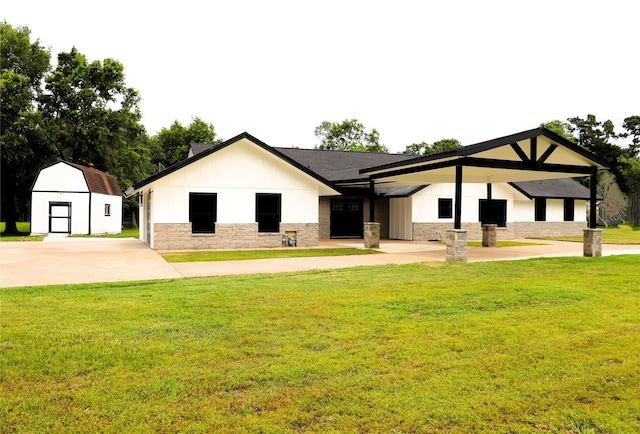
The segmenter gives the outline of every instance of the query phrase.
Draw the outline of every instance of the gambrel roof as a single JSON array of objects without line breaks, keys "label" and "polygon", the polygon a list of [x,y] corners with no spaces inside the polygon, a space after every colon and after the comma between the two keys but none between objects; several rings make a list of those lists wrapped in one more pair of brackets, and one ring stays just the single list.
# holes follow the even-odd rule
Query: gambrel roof
[{"label": "gambrel roof", "polygon": [[94,168],[92,164],[85,166],[78,164],[64,161],[64,163],[82,171],[84,177],[90,192],[114,196],[121,196],[122,194],[116,178],[106,173]]}]

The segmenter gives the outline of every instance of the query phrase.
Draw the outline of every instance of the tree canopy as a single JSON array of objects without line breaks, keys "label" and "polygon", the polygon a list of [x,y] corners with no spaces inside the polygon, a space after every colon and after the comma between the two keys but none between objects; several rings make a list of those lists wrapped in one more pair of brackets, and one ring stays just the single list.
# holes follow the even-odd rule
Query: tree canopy
[{"label": "tree canopy", "polygon": [[418,155],[428,155],[441,152],[458,149],[463,145],[456,139],[442,139],[431,144],[425,142],[415,143],[407,146],[403,152],[403,154]]},{"label": "tree canopy", "polygon": [[388,152],[388,148],[380,143],[379,133],[375,128],[367,132],[363,124],[356,119],[348,119],[341,122],[335,122],[323,121],[319,126],[315,128],[315,136],[320,139],[320,144],[315,146],[315,149],[366,152]]},{"label": "tree canopy", "polygon": [[29,191],[34,178],[42,166],[53,159],[53,152],[48,143],[44,123],[41,114],[37,109],[36,102],[42,93],[41,84],[43,78],[50,69],[50,52],[40,44],[39,40],[31,41],[30,30],[26,27],[13,27],[6,22],[0,23],[0,89],[1,103],[0,112],[1,184],[1,201],[2,219],[6,222],[5,233],[16,233],[18,216],[26,214],[28,207]]},{"label": "tree canopy", "polygon": [[197,143],[216,144],[222,142],[217,136],[213,124],[207,123],[198,117],[195,117],[187,127],[183,126],[177,120],[168,128],[164,128],[156,135],[150,139],[150,145],[152,152],[152,162],[155,164],[161,164],[167,166],[183,160],[187,157],[189,146],[192,143]]}]

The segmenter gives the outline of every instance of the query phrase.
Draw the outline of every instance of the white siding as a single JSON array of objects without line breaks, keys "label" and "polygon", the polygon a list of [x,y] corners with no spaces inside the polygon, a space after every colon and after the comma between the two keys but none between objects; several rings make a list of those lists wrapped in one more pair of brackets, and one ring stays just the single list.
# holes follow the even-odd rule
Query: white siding
[{"label": "white siding", "polygon": [[[122,226],[122,197],[116,196],[93,193],[91,200],[91,234],[116,233],[120,233]],[[110,216],[105,216],[105,205],[110,204]]]},{"label": "white siding", "polygon": [[546,202],[546,221],[553,222],[560,222],[564,221],[564,200],[558,199],[548,199]]},{"label": "white siding", "polygon": [[[514,217],[513,221],[520,222],[535,222],[535,201],[527,199],[525,200],[518,200],[514,201]],[[564,221],[564,199],[548,199],[547,202],[546,221],[551,222],[560,222]],[[586,200],[575,200],[574,205],[574,222],[586,222]]]},{"label": "white siding", "polygon": [[411,198],[392,198],[389,202],[390,211],[389,220],[389,237],[392,239],[413,240],[412,225],[412,202]]},{"label": "white siding", "polygon": [[79,170],[64,163],[63,161],[41,170],[31,191],[80,192],[89,192],[83,173]]},{"label": "white siding", "polygon": [[49,231],[49,202],[67,202],[71,203],[71,234],[89,234],[89,193],[39,192],[32,192],[31,217],[31,234],[47,234]]},{"label": "white siding", "polygon": [[318,205],[319,187],[317,181],[281,159],[246,140],[241,140],[158,180],[149,186],[153,192],[153,223],[188,223],[189,192],[206,192],[217,193],[217,223],[255,223],[255,193],[282,193],[282,223],[318,223]]},{"label": "white siding", "polygon": [[[412,196],[413,201],[412,212],[412,221],[419,223],[431,223],[435,222],[442,223],[454,223],[454,218],[438,218],[438,198],[445,198],[453,199],[453,207],[455,208],[455,183],[443,183],[441,184],[433,184],[420,191]],[[467,223],[479,222],[479,200],[487,198],[487,184],[474,184],[468,183],[462,185],[462,212],[461,221]],[[513,202],[514,195],[522,196],[506,183],[499,183],[497,184],[492,184],[492,199],[507,199],[507,222],[514,221]]]}]

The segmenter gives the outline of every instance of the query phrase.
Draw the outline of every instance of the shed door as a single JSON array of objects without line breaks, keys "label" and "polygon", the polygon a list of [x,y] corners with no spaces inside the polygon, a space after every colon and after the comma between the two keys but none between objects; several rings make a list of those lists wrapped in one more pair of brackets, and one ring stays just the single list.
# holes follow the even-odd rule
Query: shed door
[{"label": "shed door", "polygon": [[360,199],[331,199],[331,213],[330,234],[331,238],[362,238],[363,234],[363,201]]},{"label": "shed door", "polygon": [[49,233],[64,233],[71,234],[71,202],[49,202]]}]

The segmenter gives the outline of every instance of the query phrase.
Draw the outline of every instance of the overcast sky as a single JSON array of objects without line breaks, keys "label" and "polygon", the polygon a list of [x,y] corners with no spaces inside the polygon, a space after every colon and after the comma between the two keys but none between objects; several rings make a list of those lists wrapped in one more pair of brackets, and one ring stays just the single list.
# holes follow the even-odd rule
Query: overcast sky
[{"label": "overcast sky", "polygon": [[177,120],[186,125],[196,116],[214,125],[219,137],[226,139],[246,131],[272,146],[311,148],[318,143],[313,130],[324,120],[335,122],[354,117],[380,133],[381,142],[397,153],[411,143],[456,138],[466,145],[537,127],[542,122],[594,113],[600,120],[610,119],[619,127],[626,116],[640,115],[638,56],[640,4],[637,0],[469,1],[333,1],[192,1],[121,1],[23,0],[2,3],[0,17],[14,26],[28,25],[32,37],[51,49],[52,57],[75,46],[89,61],[115,58],[124,65],[127,85],[140,91],[142,120],[150,136]]}]

